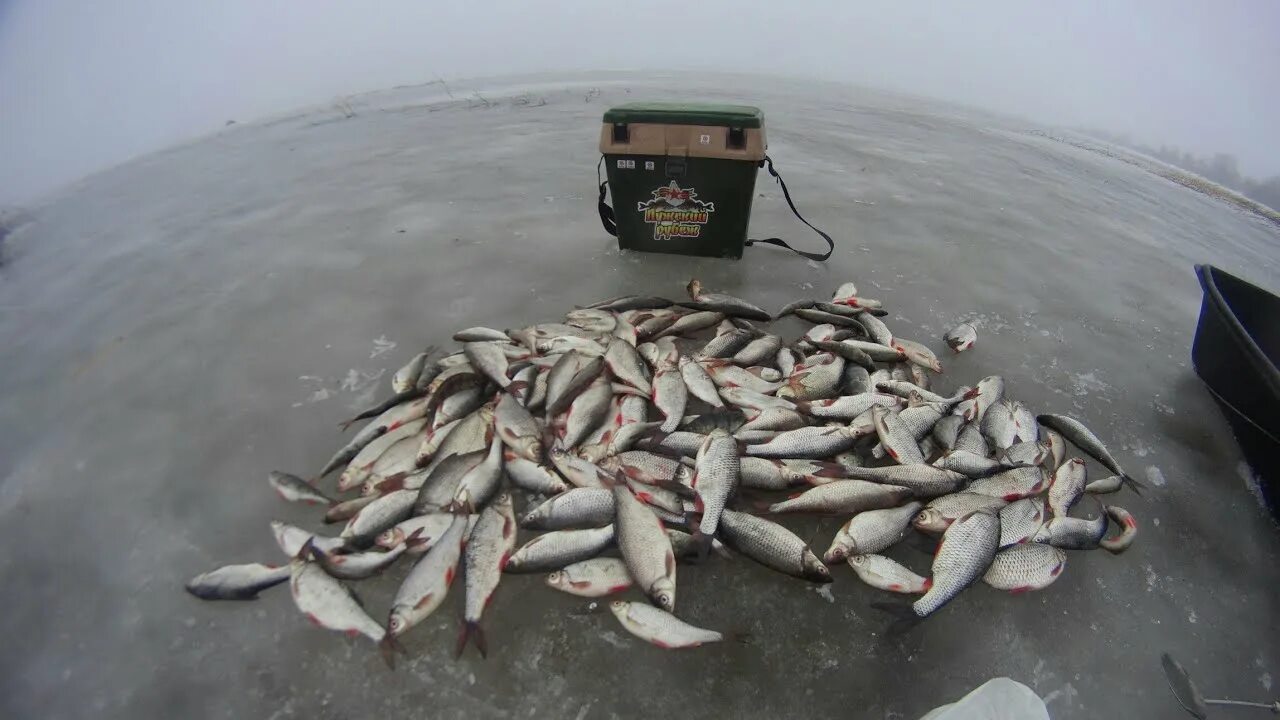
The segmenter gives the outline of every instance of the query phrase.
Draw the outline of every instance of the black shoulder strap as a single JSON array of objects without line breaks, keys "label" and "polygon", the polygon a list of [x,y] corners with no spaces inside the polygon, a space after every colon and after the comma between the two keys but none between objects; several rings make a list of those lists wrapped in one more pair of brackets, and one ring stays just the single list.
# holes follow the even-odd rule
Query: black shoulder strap
[{"label": "black shoulder strap", "polygon": [[597,166],[597,179],[599,183],[598,210],[602,224],[606,232],[613,236],[617,236],[617,226],[616,217],[613,210],[605,201],[606,194],[607,180],[602,180],[601,175],[601,168],[605,159],[602,154]]},{"label": "black shoulder strap", "polygon": [[744,244],[748,246],[758,243],[768,244],[783,247],[811,260],[824,261],[828,259],[834,250],[834,242],[828,234],[814,226],[801,216],[792,200],[784,181],[774,167],[771,159],[766,155],[764,161],[767,165],[768,172],[776,179],[793,214],[817,233],[825,240],[828,246],[827,252],[822,254],[808,252],[796,249],[780,238],[748,239]]}]

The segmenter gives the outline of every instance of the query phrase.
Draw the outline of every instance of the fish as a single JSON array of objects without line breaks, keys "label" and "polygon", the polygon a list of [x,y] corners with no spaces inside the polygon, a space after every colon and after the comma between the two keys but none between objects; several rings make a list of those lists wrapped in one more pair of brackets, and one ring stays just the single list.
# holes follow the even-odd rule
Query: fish
[{"label": "fish", "polygon": [[454,655],[461,656],[469,640],[473,641],[482,657],[487,657],[487,640],[480,623],[485,609],[491,601],[501,580],[503,568],[515,547],[516,537],[516,525],[511,495],[502,492],[479,514],[479,518],[467,536],[463,553],[465,573],[465,593],[463,622]]},{"label": "fish", "polygon": [[513,485],[528,492],[545,495],[554,495],[567,491],[570,486],[556,471],[537,462],[530,461],[519,456],[508,450],[504,452],[504,471]]},{"label": "fish", "polygon": [[[433,512],[411,517],[384,531],[375,538],[376,546],[389,550],[403,545],[408,555],[420,555],[426,552],[440,540],[452,525],[454,515],[449,513]],[[414,539],[412,546],[406,542],[411,535]]]},{"label": "fish", "polygon": [[872,603],[874,607],[891,611],[914,622],[927,617],[938,611],[984,575],[991,566],[997,553],[1001,522],[996,515],[988,512],[974,512],[954,522],[945,532],[933,561],[930,588],[908,607]]},{"label": "fish", "polygon": [[546,579],[547,585],[562,592],[581,597],[594,598],[603,597],[625,591],[634,585],[625,562],[618,558],[594,558],[572,564],[549,574]]},{"label": "fish", "polygon": [[1050,519],[1042,526],[1033,539],[1034,542],[1051,545],[1058,548],[1076,550],[1089,550],[1097,548],[1105,537],[1108,529],[1108,516],[1101,502],[1097,502],[1098,517],[1093,520],[1061,516]]},{"label": "fish", "polygon": [[1066,448],[1066,443],[1064,438],[1060,434],[1053,430],[1041,426],[1039,433],[1051,453],[1052,461],[1051,469],[1056,469],[1062,462],[1065,456]]},{"label": "fish", "polygon": [[414,456],[414,466],[418,468],[426,467],[436,455],[454,429],[456,429],[463,420],[454,420],[436,428],[428,430],[422,434]]},{"label": "fish", "polygon": [[1010,503],[1004,500],[974,493],[960,492],[934,498],[912,521],[913,527],[923,532],[940,534],[956,520],[976,511],[999,511]]},{"label": "fish", "polygon": [[574,488],[548,499],[531,510],[520,520],[520,526],[536,530],[554,530],[584,527],[598,527],[613,523],[615,515],[615,506],[612,492],[605,488]]},{"label": "fish", "polygon": [[1051,458],[1051,449],[1047,444],[1039,441],[1023,441],[1014,444],[999,454],[1000,461],[1008,467],[1019,465],[1042,465]]},{"label": "fish", "polygon": [[860,351],[875,362],[899,362],[907,359],[906,353],[902,349],[888,346],[873,342],[854,339],[841,340],[841,344]]},{"label": "fish", "polygon": [[653,296],[627,295],[600,301],[583,307],[592,309],[607,310],[615,312],[621,312],[631,310],[658,309],[672,305],[672,301],[664,298]]},{"label": "fish", "polygon": [[1047,473],[1039,467],[1018,467],[973,481],[968,487],[967,491],[1002,498],[1011,502],[1017,500],[1034,496],[1044,491],[1048,482]]},{"label": "fish", "polygon": [[773,319],[776,320],[786,316],[794,314],[796,310],[814,308],[816,301],[809,299],[803,299],[791,302],[784,306],[775,314]]},{"label": "fish", "polygon": [[[316,563],[298,556],[290,564],[290,583],[291,593],[295,606],[315,625],[327,629],[346,633],[353,636],[362,635],[377,643],[382,643],[386,634],[382,626],[367,614],[351,590],[339,580],[330,576]],[[309,544],[302,549],[309,553]]]},{"label": "fish", "polygon": [[721,538],[727,546],[758,563],[777,571],[797,578],[819,583],[830,583],[832,579],[829,570],[801,538],[783,526],[760,517],[726,509],[721,514],[720,526]]},{"label": "fish", "polygon": [[388,616],[383,644],[383,655],[390,666],[396,639],[431,615],[443,602],[456,577],[457,569],[462,553],[469,522],[467,515],[456,515],[450,527],[430,551],[422,555],[402,581],[392,601]]},{"label": "fish", "polygon": [[[665,531],[672,546],[673,552],[677,559],[688,558],[700,558],[702,544],[689,533],[668,526]],[[734,555],[717,539],[713,538],[711,542],[711,550],[722,557],[729,559]]]},{"label": "fish", "polygon": [[849,556],[879,553],[901,541],[915,516],[919,513],[923,506],[919,501],[912,501],[900,507],[864,511],[855,515],[840,528],[823,558],[827,564],[833,564],[846,560]]},{"label": "fish", "polygon": [[452,337],[454,341],[466,343],[469,342],[480,342],[491,341],[506,342],[511,339],[506,332],[485,327],[477,326],[455,332]]},{"label": "fish", "polygon": [[327,551],[336,550],[344,547],[346,543],[345,539],[319,535],[290,524],[279,521],[271,521],[270,527],[276,542],[283,553],[288,557],[292,558],[298,556],[308,541],[312,541],[313,545]]},{"label": "fish", "polygon": [[496,439],[491,445],[485,458],[460,478],[452,500],[447,508],[450,512],[470,514],[477,512],[484,506],[498,489],[502,475],[502,443]]},{"label": "fish", "polygon": [[443,510],[453,501],[462,478],[485,459],[488,453],[484,449],[446,457],[434,470],[427,471],[412,507],[412,514],[416,515]]},{"label": "fish", "polygon": [[861,580],[867,584],[878,589],[905,594],[918,594],[926,592],[931,587],[931,580],[919,575],[897,562],[885,556],[876,554],[866,554],[847,557],[847,562]]},{"label": "fish", "polygon": [[763,411],[772,408],[794,409],[796,405],[787,399],[775,397],[742,387],[721,385],[719,392],[722,399],[727,403],[739,408],[746,408]]},{"label": "fish", "polygon": [[533,415],[512,395],[504,394],[497,402],[494,409],[494,431],[504,446],[520,457],[535,463],[541,459],[543,452],[542,432]]},{"label": "fish", "polygon": [[917,498],[931,498],[955,492],[966,483],[967,479],[964,475],[953,471],[922,464],[920,465],[905,465],[878,467],[845,468],[845,474],[850,478],[866,480],[905,487],[912,490]]},{"label": "fish", "polygon": [[818,353],[807,359],[804,364],[797,366],[794,372],[776,392],[778,397],[802,400],[814,400],[833,397],[838,393],[845,361],[842,357],[828,353]]},{"label": "fish", "polygon": [[1096,494],[1105,494],[1117,492],[1122,488],[1124,484],[1122,476],[1118,475],[1113,475],[1097,480],[1089,481],[1085,488],[1085,493]]},{"label": "fish", "polygon": [[890,346],[901,351],[910,362],[938,373],[943,372],[943,367],[934,353],[925,346],[919,343],[902,338],[894,337]]},{"label": "fish", "polygon": [[990,449],[980,430],[979,422],[967,421],[959,430],[953,448],[954,450],[971,453],[978,456],[985,457],[990,456]]},{"label": "fish", "polygon": [[710,547],[711,538],[715,536],[719,526],[721,513],[731,498],[736,494],[739,482],[740,464],[737,442],[723,430],[715,429],[708,434],[697,454],[693,479],[693,488],[697,498],[694,510],[702,515],[695,535],[703,544],[703,558]]},{"label": "fish", "polygon": [[939,467],[959,472],[971,478],[982,478],[1016,467],[1026,466],[1021,463],[1010,465],[1003,461],[961,450],[952,450],[943,454],[933,465]]},{"label": "fish", "polygon": [[1073,458],[1057,468],[1054,474],[1048,490],[1048,504],[1054,516],[1066,516],[1071,509],[1084,493],[1087,482],[1086,464],[1081,458]]},{"label": "fish", "polygon": [[1031,542],[1047,520],[1044,501],[1039,498],[1025,498],[1010,503],[999,509],[998,515],[1001,522],[999,548],[1003,549],[1016,545]]},{"label": "fish", "polygon": [[795,410],[787,408],[767,408],[763,410],[753,410],[749,420],[738,428],[739,431],[780,431],[798,429],[807,425],[808,421],[805,415]]},{"label": "fish", "polygon": [[665,534],[662,523],[633,493],[620,476],[612,488],[616,510],[617,544],[631,576],[639,589],[656,605],[669,612],[674,611],[676,599],[676,565],[671,545]]},{"label": "fish", "polygon": [[733,363],[740,366],[755,366],[771,362],[777,357],[782,345],[782,340],[778,335],[764,334],[751,340],[730,358]]},{"label": "fish", "polygon": [[749,456],[768,458],[822,458],[851,448],[858,439],[846,426],[837,425],[825,427],[805,427],[780,433],[765,443],[748,445],[745,452]]},{"label": "fish", "polygon": [[1013,403],[1006,399],[1002,399],[991,406],[983,416],[981,420],[980,429],[988,442],[988,446],[997,451],[1006,450],[1018,441],[1018,428],[1016,422]]},{"label": "fish", "polygon": [[950,349],[957,354],[972,348],[977,338],[975,327],[971,324],[966,322],[962,322],[947,332],[944,336],[944,340]]},{"label": "fish", "polygon": [[586,388],[600,373],[605,365],[603,356],[589,356],[573,350],[562,354],[548,375],[547,386],[546,412],[548,416],[557,415],[567,409],[577,394]]},{"label": "fish", "polygon": [[847,328],[853,328],[865,333],[860,322],[855,318],[820,310],[815,307],[795,308],[793,314],[807,321],[817,324],[830,324]]},{"label": "fish", "polygon": [[941,448],[947,451],[956,449],[956,444],[959,433],[965,421],[961,416],[949,415],[938,420],[931,431],[931,435]]},{"label": "fish", "polygon": [[350,547],[361,548],[370,546],[380,533],[409,517],[419,494],[418,490],[401,489],[384,495],[363,508],[350,519],[339,535]]},{"label": "fish", "polygon": [[725,405],[719,394],[715,383],[702,365],[691,358],[681,357],[678,367],[685,386],[689,394],[716,409],[724,409]]},{"label": "fish", "polygon": [[980,380],[976,386],[972,397],[957,405],[952,412],[962,414],[966,421],[980,424],[983,416],[990,407],[1003,398],[1005,385],[1003,378],[999,376],[989,376]]},{"label": "fish", "polygon": [[686,289],[693,302],[681,304],[699,309],[716,311],[731,316],[753,320],[768,321],[772,319],[771,315],[762,309],[746,301],[727,294],[704,292],[701,282],[695,278],[689,281]]},{"label": "fish", "polygon": [[844,373],[852,369],[848,367],[849,363],[867,373],[875,369],[875,362],[871,355],[850,341],[844,341],[813,339],[809,343],[820,350],[837,356],[847,361],[846,366],[842,368],[842,378],[846,379]]},{"label": "fish", "polygon": [[681,372],[678,367],[663,365],[654,374],[652,403],[666,419],[660,427],[662,432],[669,433],[675,431],[684,415],[689,393]]},{"label": "fish", "polygon": [[[606,476],[611,477],[621,473],[624,477],[649,485],[662,486],[667,485],[676,480],[684,470],[682,464],[674,458],[640,450],[634,450],[621,453],[605,460],[602,466]],[[703,436],[699,446],[704,442],[707,436]]]},{"label": "fish", "polygon": [[416,387],[418,378],[420,377],[425,366],[426,361],[433,351],[429,349],[416,355],[407,363],[394,373],[391,381],[392,391],[398,394],[404,393]]},{"label": "fish", "polygon": [[991,565],[982,578],[986,584],[996,589],[1009,591],[1016,594],[1045,588],[1056,580],[1065,568],[1066,553],[1059,549],[1044,545],[1024,544],[1001,550],[994,557]]},{"label": "fish", "polygon": [[553,531],[538,536],[526,543],[513,553],[504,567],[504,572],[533,572],[555,570],[580,561],[594,558],[615,541],[615,526],[611,524],[601,528]]},{"label": "fish", "polygon": [[907,488],[859,480],[845,480],[841,479],[817,486],[796,495],[785,501],[772,504],[768,509],[771,514],[795,512],[831,514],[848,514],[895,507],[913,496],[912,491]]},{"label": "fish", "polygon": [[770,394],[782,387],[783,382],[766,380],[748,368],[742,368],[726,360],[714,359],[701,362],[700,365],[716,385],[721,388],[742,388],[764,394]]},{"label": "fish", "polygon": [[393,564],[408,550],[408,542],[416,540],[416,538],[406,538],[406,542],[385,550],[374,550],[350,553],[328,553],[313,547],[311,549],[313,558],[329,576],[344,580],[360,580],[374,576]]},{"label": "fish", "polygon": [[905,427],[895,412],[879,405],[871,407],[872,419],[881,444],[889,456],[896,462],[903,465],[924,464],[924,458],[919,449],[912,432]]},{"label": "fish", "polygon": [[725,319],[726,315],[720,312],[708,311],[698,311],[680,317],[661,331],[654,333],[652,337],[656,339],[664,337],[683,336],[715,325]]},{"label": "fish", "polygon": [[355,515],[359,510],[377,499],[379,495],[366,495],[335,503],[328,508],[323,518],[323,522],[327,524],[345,522]]},{"label": "fish", "polygon": [[564,423],[558,444],[566,448],[575,447],[604,422],[609,413],[613,396],[611,385],[606,375],[602,374],[596,377],[572,402],[563,418]]},{"label": "fish", "polygon": [[1034,413],[1020,400],[1013,400],[1013,413],[1017,431],[1016,439],[1020,442],[1035,442],[1039,440],[1039,426]]},{"label": "fish", "polygon": [[1066,415],[1043,414],[1035,417],[1040,424],[1059,433],[1067,440],[1115,474],[1121,476],[1122,481],[1136,493],[1140,494],[1143,485],[1124,471],[1099,438],[1082,423]]},{"label": "fish", "polygon": [[600,309],[581,308],[570,311],[566,315],[565,323],[586,331],[603,335],[613,333],[618,323],[617,316],[609,311]]},{"label": "fish", "polygon": [[723,635],[718,632],[697,627],[684,622],[665,610],[636,603],[618,600],[610,603],[610,610],[619,621],[623,628],[635,636],[652,644],[665,649],[680,649],[697,647],[707,643],[719,642],[723,640]]},{"label": "fish", "polygon": [[1105,538],[1098,542],[1100,547],[1114,554],[1119,554],[1128,549],[1136,538],[1138,529],[1136,519],[1126,509],[1116,506],[1109,505],[1104,507],[1106,514],[1121,530],[1120,534],[1112,538]]},{"label": "fish", "polygon": [[735,327],[726,320],[721,323],[716,335],[703,346],[691,359],[699,361],[716,358],[732,358],[737,352],[748,344],[756,335],[751,331]]},{"label": "fish", "polygon": [[333,499],[299,477],[290,474],[272,470],[268,474],[268,483],[277,493],[281,498],[289,502],[296,502],[308,504],[332,505]]},{"label": "fish", "polygon": [[191,595],[204,600],[255,600],[260,592],[289,580],[291,576],[291,566],[274,566],[257,563],[248,563],[223,566],[195,576],[186,583],[184,587]]},{"label": "fish", "polygon": [[418,465],[430,473],[452,456],[487,449],[491,443],[494,433],[494,407],[484,405],[461,420],[440,443],[433,455],[423,464],[423,448],[419,448]]},{"label": "fish", "polygon": [[[794,370],[795,366],[803,361],[803,358],[796,350],[789,347],[783,347],[778,350],[773,364],[779,371],[782,376],[789,376]],[[849,365],[846,364],[846,371]]]},{"label": "fish", "polygon": [[609,344],[604,356],[605,365],[615,378],[641,391],[647,395],[652,393],[652,388],[647,366],[643,359],[633,345],[621,339],[614,339]]}]

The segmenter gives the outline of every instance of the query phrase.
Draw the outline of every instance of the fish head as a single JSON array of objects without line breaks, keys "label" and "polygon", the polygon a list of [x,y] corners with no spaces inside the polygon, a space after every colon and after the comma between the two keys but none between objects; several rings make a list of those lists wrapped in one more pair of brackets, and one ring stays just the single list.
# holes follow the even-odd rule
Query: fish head
[{"label": "fish head", "polygon": [[674,612],[676,596],[675,580],[671,578],[661,578],[653,583],[649,593],[654,604],[668,612]]},{"label": "fish head", "polygon": [[692,278],[686,286],[686,289],[691,299],[696,301],[702,292],[702,283],[696,278]]},{"label": "fish head", "polygon": [[547,585],[553,588],[560,589],[564,585],[567,580],[567,575],[562,571],[554,571],[547,576],[546,581]]},{"label": "fish head", "polygon": [[828,565],[835,564],[843,561],[849,557],[851,549],[851,539],[842,532],[838,534],[824,555],[822,559]]},{"label": "fish head", "polygon": [[912,525],[917,529],[925,532],[938,533],[944,532],[950,524],[940,511],[932,508],[926,508],[918,513],[912,521]]},{"label": "fish head", "polygon": [[807,579],[814,582],[829,583],[832,579],[829,568],[819,558],[806,548],[803,552],[801,557],[803,575]]},{"label": "fish head", "polygon": [[393,548],[398,546],[405,541],[405,534],[403,530],[394,527],[379,534],[375,541],[378,546],[386,548]]},{"label": "fish head", "polygon": [[387,634],[393,637],[395,637],[405,632],[408,628],[409,624],[407,618],[404,617],[398,609],[393,609],[389,615],[387,626]]}]

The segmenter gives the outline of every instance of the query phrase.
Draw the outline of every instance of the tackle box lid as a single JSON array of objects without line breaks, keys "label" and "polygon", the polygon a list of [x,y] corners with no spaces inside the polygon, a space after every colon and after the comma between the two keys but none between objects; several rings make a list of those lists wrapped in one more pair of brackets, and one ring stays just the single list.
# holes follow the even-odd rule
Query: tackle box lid
[{"label": "tackle box lid", "polygon": [[732,127],[737,128],[761,128],[763,124],[763,112],[757,107],[741,105],[699,103],[655,102],[635,102],[615,106],[604,113],[604,122],[610,124],[624,124],[641,123]]}]

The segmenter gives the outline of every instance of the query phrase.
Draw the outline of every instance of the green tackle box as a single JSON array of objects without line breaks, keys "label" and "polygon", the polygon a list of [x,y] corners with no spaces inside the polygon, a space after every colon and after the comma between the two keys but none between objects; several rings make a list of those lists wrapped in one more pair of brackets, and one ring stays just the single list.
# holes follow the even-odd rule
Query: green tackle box
[{"label": "green tackle box", "polygon": [[[763,112],[756,107],[733,105],[647,102],[619,105],[604,112],[600,147],[607,174],[619,247],[632,250],[714,257],[740,258],[744,249],[757,172],[765,156],[766,145]],[[600,201],[602,220],[607,212],[602,183]]]}]

